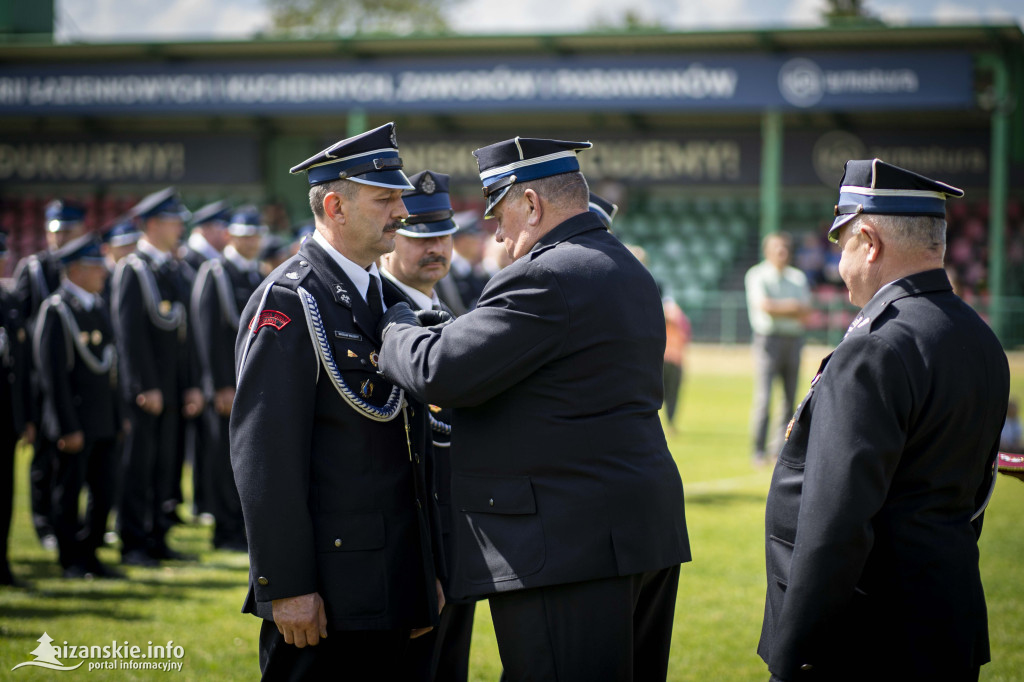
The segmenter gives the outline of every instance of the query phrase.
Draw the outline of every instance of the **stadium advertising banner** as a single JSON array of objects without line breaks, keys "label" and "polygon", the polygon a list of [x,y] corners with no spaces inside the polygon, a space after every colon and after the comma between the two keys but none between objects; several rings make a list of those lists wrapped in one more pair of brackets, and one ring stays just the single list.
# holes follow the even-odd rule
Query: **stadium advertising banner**
[{"label": "stadium advertising banner", "polygon": [[907,52],[884,53],[866,52],[774,55],[641,56],[423,60],[247,62],[113,63],[4,66],[0,73],[0,115],[164,114],[179,113],[293,114],[333,112],[347,108],[394,112],[507,111],[527,110],[674,111],[699,110],[752,111],[766,108],[820,110],[957,109],[974,107],[972,58],[967,52]]},{"label": "stadium advertising banner", "polygon": [[[957,135],[949,135],[947,131],[818,131],[787,131],[785,142],[783,184],[788,185],[821,185],[834,188],[842,177],[846,160],[880,158],[895,165],[911,169],[930,177],[940,177],[951,184],[962,187],[988,186],[990,137],[986,131],[957,131]],[[1019,177],[1019,168],[1013,168],[1013,178]]]},{"label": "stadium advertising banner", "polygon": [[146,184],[159,183],[200,184],[244,184],[261,182],[259,143],[253,136],[219,134],[215,135],[167,135],[136,137],[58,136],[6,138],[0,137],[0,184],[30,183]]},{"label": "stadium advertising banner", "polygon": [[[152,136],[41,136],[0,137],[0,184],[34,183],[143,184],[161,183],[226,185],[262,183],[260,140],[252,134],[161,134]],[[682,135],[653,134],[590,137],[595,147],[580,155],[581,168],[589,178],[635,184],[658,184],[751,187],[760,182],[761,138],[758,132],[738,130],[695,130]],[[785,135],[783,184],[790,186],[836,186],[847,158],[879,158],[964,186],[984,186],[988,177],[988,138],[984,132],[963,131],[955,137],[927,132],[793,130]],[[409,135],[401,139],[401,154],[407,169],[435,168],[450,174],[456,183],[479,186],[479,176],[473,150],[494,141],[490,136],[425,137]],[[320,143],[325,147],[337,140],[324,138]]]},{"label": "stadium advertising banner", "polygon": [[[755,132],[727,131],[695,131],[683,136],[674,136],[653,134],[625,137],[591,137],[594,147],[579,155],[581,170],[590,178],[635,183],[664,183],[704,185],[755,185],[759,182],[761,137]],[[401,153],[406,169],[440,168],[455,180],[479,186],[479,174],[472,150],[491,143],[494,139],[476,138],[423,139],[405,135],[400,141]]]},{"label": "stadium advertising banner", "polygon": [[[962,131],[953,137],[942,131],[810,130],[788,130],[784,136],[783,183],[788,186],[824,186],[833,191],[842,176],[845,161],[852,158],[878,158],[968,187],[988,185],[988,134],[983,131]],[[627,137],[589,137],[595,147],[579,155],[581,168],[588,178],[646,185],[657,184],[752,187],[760,183],[762,143],[760,133],[740,130],[687,131],[686,135],[643,134]],[[407,169],[437,168],[449,173],[456,182],[478,184],[477,165],[470,151],[493,141],[489,138],[463,138],[424,139],[406,136],[401,141],[401,154]]]}]

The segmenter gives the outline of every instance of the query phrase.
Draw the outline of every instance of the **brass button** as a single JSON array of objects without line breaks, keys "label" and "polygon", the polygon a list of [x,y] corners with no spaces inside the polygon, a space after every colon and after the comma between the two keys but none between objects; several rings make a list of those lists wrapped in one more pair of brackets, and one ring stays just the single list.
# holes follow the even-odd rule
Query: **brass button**
[{"label": "brass button", "polygon": [[419,464],[420,462],[420,457],[417,452],[414,456],[414,460],[416,464]]},{"label": "brass button", "polygon": [[300,261],[299,265],[302,267],[308,267],[309,263],[303,260],[304,261]]},{"label": "brass button", "polygon": [[804,664],[800,666],[800,670],[803,671],[809,671],[813,669],[813,665],[811,664]]},{"label": "brass button", "polygon": [[258,584],[262,586],[265,586],[269,584],[269,580],[265,577],[261,576],[257,579]]},{"label": "brass button", "polygon": [[340,538],[334,540],[334,546],[337,547],[341,547],[342,545],[342,541]]},{"label": "brass button", "polygon": [[489,506],[493,507],[495,503],[493,498],[489,499]]},{"label": "brass button", "polygon": [[415,501],[417,508],[420,509],[422,508],[422,504],[420,499],[418,497]]},{"label": "brass button", "polygon": [[434,495],[435,500],[439,500],[439,497],[437,492],[434,492],[433,497]]}]

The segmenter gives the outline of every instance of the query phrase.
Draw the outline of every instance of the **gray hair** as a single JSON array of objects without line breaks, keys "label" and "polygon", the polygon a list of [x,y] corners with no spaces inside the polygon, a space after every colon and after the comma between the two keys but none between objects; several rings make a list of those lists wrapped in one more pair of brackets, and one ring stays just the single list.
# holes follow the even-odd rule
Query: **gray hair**
[{"label": "gray hair", "polygon": [[886,215],[872,214],[870,218],[871,223],[895,246],[900,250],[910,252],[924,250],[935,252],[940,255],[944,255],[946,240],[946,221],[942,218],[927,216]]},{"label": "gray hair", "polygon": [[328,182],[312,186],[309,191],[309,199],[310,207],[314,216],[321,220],[325,220],[325,215],[323,205],[324,200],[328,194],[333,192],[338,193],[348,199],[354,198],[358,190],[358,183],[347,180],[335,180]]},{"label": "gray hair", "polygon": [[513,184],[503,200],[510,200],[514,201],[522,197],[527,189],[532,189],[547,201],[557,205],[569,207],[577,207],[583,210],[587,210],[589,206],[589,188],[585,178],[579,171],[559,174],[525,182]]}]

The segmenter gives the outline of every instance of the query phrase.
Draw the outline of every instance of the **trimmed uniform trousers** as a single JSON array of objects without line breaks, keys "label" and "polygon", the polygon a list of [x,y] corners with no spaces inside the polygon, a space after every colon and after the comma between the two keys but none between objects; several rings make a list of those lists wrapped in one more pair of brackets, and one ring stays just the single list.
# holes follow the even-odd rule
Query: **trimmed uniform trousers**
[{"label": "trimmed uniform trousers", "polygon": [[680,567],[675,565],[669,568],[632,575],[514,591],[490,596],[489,601],[506,682],[615,680],[619,682],[662,682],[666,679]]},{"label": "trimmed uniform trousers", "polygon": [[[77,453],[61,453],[53,442],[44,441],[55,462],[55,471],[52,506],[61,567],[66,569],[76,564],[86,566],[96,558],[96,552],[102,545],[109,515],[114,503],[117,487],[116,441],[112,437],[86,442],[84,449]],[[87,486],[89,490],[88,505],[84,521],[79,512],[79,500],[82,489]]]}]

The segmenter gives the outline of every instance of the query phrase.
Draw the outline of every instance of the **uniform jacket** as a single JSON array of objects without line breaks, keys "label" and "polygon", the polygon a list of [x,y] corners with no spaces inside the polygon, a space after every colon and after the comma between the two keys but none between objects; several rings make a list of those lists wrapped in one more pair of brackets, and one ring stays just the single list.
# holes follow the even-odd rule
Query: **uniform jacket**
[{"label": "uniform jacket", "polygon": [[0,409],[10,412],[14,432],[20,435],[24,429],[28,418],[27,410],[30,400],[29,384],[27,370],[30,359],[28,340],[24,320],[15,302],[13,295],[0,284],[0,364]]},{"label": "uniform jacket", "polygon": [[238,335],[240,315],[263,277],[256,271],[244,271],[226,257],[205,261],[199,268],[193,288],[191,302],[191,316],[202,372],[202,385],[207,396],[211,397],[214,391],[235,386],[234,355],[235,341]]},{"label": "uniform jacket", "polygon": [[953,292],[943,270],[915,274],[884,287],[865,306],[838,347],[823,362],[809,392],[798,407],[773,476],[766,509],[767,587],[766,610],[759,651],[774,675],[783,679],[965,679],[971,669],[989,660],[985,602],[978,567],[979,522],[971,521],[990,489],[992,468],[1008,398],[1008,368],[1005,354],[990,328]]},{"label": "uniform jacket", "polygon": [[[434,556],[430,525],[436,524],[436,508],[428,498],[425,464],[429,444],[425,410],[415,401],[408,406],[409,440],[401,411],[390,421],[373,421],[341,397],[335,378],[374,407],[384,406],[392,395],[392,385],[376,372],[378,345],[370,309],[343,271],[314,240],[307,240],[295,255],[276,269],[255,292],[244,310],[236,348],[238,384],[230,421],[231,461],[242,504],[250,556],[250,591],[243,610],[270,619],[272,600],[318,592],[325,601],[329,627],[340,629],[399,629],[437,624]],[[316,313],[308,322],[300,297],[306,292],[315,301]],[[321,350],[331,356],[331,372],[311,340],[317,325],[316,337]]]},{"label": "uniform jacket", "polygon": [[[14,305],[21,320],[27,337],[31,337],[37,313],[44,300],[60,286],[60,264],[50,251],[44,250],[28,256],[20,261],[13,275],[14,283],[12,292]],[[38,423],[41,417],[42,386],[32,358],[30,338],[26,338],[24,345],[25,357],[29,362],[26,374],[27,400],[23,409],[23,417],[26,422]]]},{"label": "uniform jacket", "polygon": [[568,219],[543,237],[531,251],[491,279],[475,309],[441,328],[401,326],[388,332],[381,356],[381,371],[429,403],[454,408],[451,446],[454,564],[450,569],[454,596],[462,597],[658,570],[690,559],[681,480],[667,447],[658,415],[662,400],[662,360],[666,327],[654,278],[590,212]]},{"label": "uniform jacket", "polygon": [[[87,311],[78,298],[62,286],[40,307],[33,339],[34,353],[43,382],[42,436],[54,442],[71,432],[82,431],[87,442],[115,437],[119,429],[116,352],[112,327],[103,300],[97,295],[93,308]],[[69,315],[66,321],[61,314]]]},{"label": "uniform jacket", "polygon": [[23,320],[31,321],[46,298],[57,289],[60,284],[60,266],[50,251],[44,250],[26,257],[20,261],[13,276],[14,282],[13,294],[15,302]]},{"label": "uniform jacket", "polygon": [[[427,404],[432,456],[427,459],[427,478],[432,496],[436,503],[439,521],[435,534],[435,546],[442,548],[445,577],[449,579],[448,569],[452,564],[453,541],[451,536],[452,524],[451,495],[451,473],[450,456],[452,409]],[[395,301],[407,303],[414,311],[420,309],[418,303],[397,287],[394,287]],[[442,301],[439,308],[454,316],[452,310]],[[445,593],[447,597],[450,590],[448,582],[445,580]]]},{"label": "uniform jacket", "polygon": [[209,258],[204,254],[186,245],[181,249],[180,261],[188,266],[185,270],[185,275],[190,283],[194,280],[197,272]]},{"label": "uniform jacket", "polygon": [[[199,386],[199,370],[187,317],[190,290],[186,273],[188,267],[172,259],[159,266],[142,250],[121,259],[115,270],[111,304],[120,357],[121,381],[126,400],[133,405],[138,393],[159,388],[164,394],[164,403],[168,406],[177,405],[184,389]],[[151,292],[139,276],[140,267],[152,273],[155,290]]]}]

